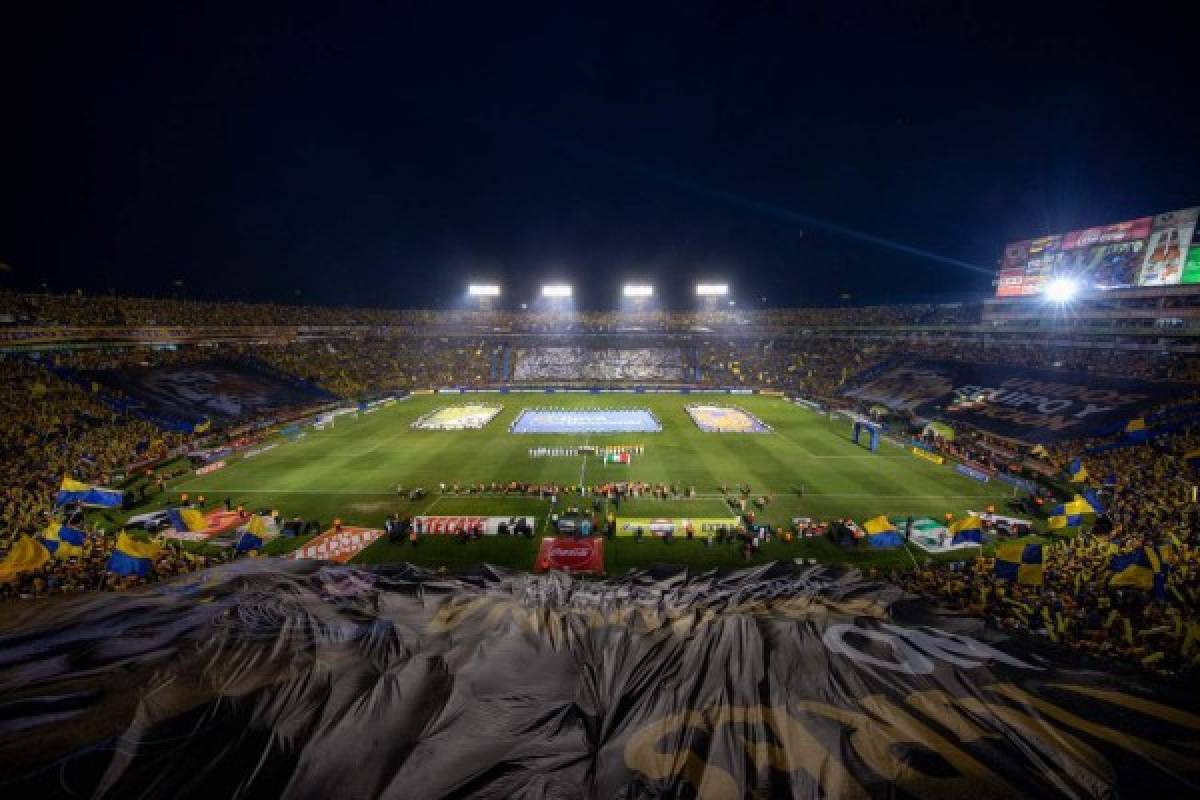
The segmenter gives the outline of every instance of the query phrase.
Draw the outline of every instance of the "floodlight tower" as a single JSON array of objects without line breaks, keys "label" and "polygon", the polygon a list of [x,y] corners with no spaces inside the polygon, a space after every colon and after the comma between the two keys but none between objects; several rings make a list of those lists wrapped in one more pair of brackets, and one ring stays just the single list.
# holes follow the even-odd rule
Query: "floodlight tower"
[{"label": "floodlight tower", "polygon": [[559,315],[568,314],[573,310],[573,288],[570,284],[560,283],[550,283],[542,286],[539,301],[537,307],[552,314],[554,319],[559,319]]},{"label": "floodlight tower", "polygon": [[1080,286],[1078,281],[1069,277],[1060,277],[1049,283],[1045,290],[1045,297],[1047,301],[1056,305],[1063,306],[1071,303],[1079,292]]},{"label": "floodlight tower", "polygon": [[499,286],[495,284],[481,284],[469,284],[467,291],[468,297],[474,299],[478,304],[479,310],[484,311],[491,311],[497,299],[501,294],[501,290]]},{"label": "floodlight tower", "polygon": [[568,326],[574,315],[573,288],[570,284],[562,283],[549,283],[543,285],[537,302],[533,307],[547,315],[543,318],[543,322],[548,322],[554,325],[564,324]]},{"label": "floodlight tower", "polygon": [[729,293],[729,289],[728,284],[722,283],[698,283],[695,288],[695,292],[699,300],[702,309],[707,310],[714,310],[718,308],[727,297]]},{"label": "floodlight tower", "polygon": [[622,293],[624,309],[633,312],[641,312],[647,309],[654,297],[654,286],[647,284],[624,284]]}]

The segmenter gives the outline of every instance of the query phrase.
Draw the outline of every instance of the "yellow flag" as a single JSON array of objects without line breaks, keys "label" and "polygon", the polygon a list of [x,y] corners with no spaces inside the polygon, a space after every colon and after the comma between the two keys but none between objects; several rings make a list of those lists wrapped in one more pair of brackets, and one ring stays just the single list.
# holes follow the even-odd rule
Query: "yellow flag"
[{"label": "yellow flag", "polygon": [[27,535],[22,535],[15,545],[11,549],[4,561],[0,563],[0,583],[8,583],[13,581],[19,573],[38,569],[50,559],[50,554],[44,545]]},{"label": "yellow flag", "polygon": [[119,534],[115,549],[129,556],[137,558],[147,558],[156,559],[161,549],[161,544],[154,542],[140,542],[129,535],[123,531]]},{"label": "yellow flag", "polygon": [[88,491],[94,487],[90,485],[73,479],[68,476],[64,476],[61,483],[60,488],[62,491],[73,492],[79,492]]},{"label": "yellow flag", "polygon": [[180,516],[189,531],[201,531],[207,529],[207,520],[201,512],[195,509],[180,509]]}]

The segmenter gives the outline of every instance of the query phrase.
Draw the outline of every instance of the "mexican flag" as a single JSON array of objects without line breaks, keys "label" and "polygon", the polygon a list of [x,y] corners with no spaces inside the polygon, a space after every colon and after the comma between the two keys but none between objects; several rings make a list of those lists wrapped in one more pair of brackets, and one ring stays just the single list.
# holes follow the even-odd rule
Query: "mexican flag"
[{"label": "mexican flag", "polygon": [[618,464],[629,464],[631,460],[629,452],[613,452],[605,454],[604,461],[605,464],[613,463]]}]

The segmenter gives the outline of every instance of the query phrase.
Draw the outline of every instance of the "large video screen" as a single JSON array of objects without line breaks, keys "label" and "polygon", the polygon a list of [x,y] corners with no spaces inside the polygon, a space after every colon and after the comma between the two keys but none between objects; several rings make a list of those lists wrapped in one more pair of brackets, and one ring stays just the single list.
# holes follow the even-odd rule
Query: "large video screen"
[{"label": "large video screen", "polygon": [[1135,286],[1158,286],[1200,283],[1200,231],[1196,230],[1200,206],[1117,223],[1007,244],[998,275],[996,295],[1000,297],[1038,296],[1054,279],[1067,278],[1093,288],[1113,288]]}]

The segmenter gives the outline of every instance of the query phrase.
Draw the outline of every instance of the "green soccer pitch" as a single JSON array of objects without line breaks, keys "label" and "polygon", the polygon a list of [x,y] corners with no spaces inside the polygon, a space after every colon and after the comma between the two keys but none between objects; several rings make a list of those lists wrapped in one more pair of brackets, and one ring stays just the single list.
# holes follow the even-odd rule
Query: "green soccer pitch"
[{"label": "green soccer pitch", "polygon": [[[544,523],[550,504],[535,498],[440,494],[439,485],[520,481],[594,485],[608,481],[633,480],[695,487],[697,497],[673,502],[643,498],[622,503],[619,516],[731,517],[720,490],[748,483],[754,496],[772,496],[757,520],[784,526],[795,516],[864,520],[877,514],[942,516],[1001,502],[1012,493],[1004,484],[976,482],[883,440],[876,454],[849,441],[851,423],[842,417],[833,419],[775,397],[716,394],[511,394],[418,395],[370,414],[338,416],[334,427],[288,442],[246,461],[237,456],[222,470],[203,476],[190,475],[169,486],[173,499],[181,492],[205,496],[210,506],[228,498],[251,509],[276,508],[285,515],[319,519],[326,528],[335,516],[352,525],[380,527],[388,513],[452,515],[536,515]],[[358,555],[359,562],[403,560],[433,566],[459,567],[483,561],[526,569],[532,566],[536,542],[494,538],[462,545],[440,537],[426,537],[418,548],[379,542]],[[508,427],[524,408],[552,407],[569,409],[649,409],[662,423],[662,432],[629,434],[511,434]],[[609,572],[654,561],[673,561],[701,567],[738,562],[729,548],[704,548],[698,543],[618,540],[608,545]],[[852,563],[903,566],[914,563],[907,550],[879,553],[847,551],[823,540],[769,544],[760,559],[803,557]],[[697,428],[684,406],[695,403],[743,407],[774,429],[766,434],[706,433]],[[503,409],[483,430],[419,431],[409,426],[415,419],[439,408],[470,402],[502,405]],[[644,445],[644,453],[627,465],[605,465],[600,457],[529,457],[529,448],[582,445]],[[397,495],[397,488],[423,487],[428,495],[414,502]],[[271,543],[274,553],[301,542],[282,539]],[[162,495],[150,507],[162,507]]]}]

